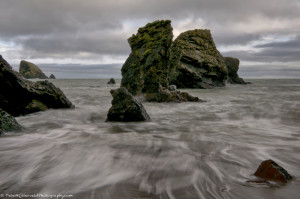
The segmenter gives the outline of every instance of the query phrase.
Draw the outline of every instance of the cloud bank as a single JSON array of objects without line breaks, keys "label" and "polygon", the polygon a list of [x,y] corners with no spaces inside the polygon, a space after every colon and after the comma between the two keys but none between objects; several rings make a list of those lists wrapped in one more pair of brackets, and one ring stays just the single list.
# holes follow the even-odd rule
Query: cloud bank
[{"label": "cloud bank", "polygon": [[279,72],[300,66],[300,31],[300,3],[296,0],[268,0],[262,1],[254,0],[250,1],[242,0],[155,0],[151,1],[141,0],[119,0],[113,1],[103,0],[99,1],[95,0],[43,0],[28,0],[24,1],[14,0],[0,2],[1,11],[0,16],[0,52],[16,69],[21,58],[46,66],[49,68],[60,65],[62,69],[75,64],[86,66],[86,70],[97,70],[90,65],[116,64],[119,68],[108,72],[105,76],[120,76],[120,69],[122,64],[130,52],[127,38],[136,33],[137,29],[149,22],[159,19],[171,19],[175,37],[181,32],[191,29],[211,29],[215,42],[222,54],[239,58],[241,62],[241,72],[244,65],[249,70],[259,70],[253,66],[258,64],[269,70],[278,71],[276,67],[281,66]]}]

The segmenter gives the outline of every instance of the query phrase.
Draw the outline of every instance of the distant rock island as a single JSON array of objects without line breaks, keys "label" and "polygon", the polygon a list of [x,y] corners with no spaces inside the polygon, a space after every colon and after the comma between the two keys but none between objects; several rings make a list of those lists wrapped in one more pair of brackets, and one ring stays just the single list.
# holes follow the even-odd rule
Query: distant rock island
[{"label": "distant rock island", "polygon": [[56,79],[56,77],[52,74],[48,77],[51,79]]},{"label": "distant rock island", "polygon": [[106,83],[109,84],[116,84],[116,82],[114,78],[112,78]]},{"label": "distant rock island", "polygon": [[178,88],[206,88],[223,87],[227,83],[244,84],[244,81],[238,77],[237,71],[238,71],[239,60],[235,58],[224,58],[217,49],[211,35],[210,30],[202,29],[191,30],[181,33],[173,42],[173,30],[170,20],[159,20],[148,24],[138,30],[137,34],[131,36],[128,41],[132,51],[121,69],[122,73],[121,87],[125,87],[132,95],[145,95],[147,101],[155,101],[159,102],[172,101],[200,101],[186,93],[182,94],[178,91],[174,91],[170,89],[170,85],[174,85]]},{"label": "distant rock island", "polygon": [[42,71],[39,67],[32,63],[24,60],[23,59],[20,63],[19,72],[21,75],[27,79],[31,79],[35,78],[42,79],[48,79],[48,78]]}]

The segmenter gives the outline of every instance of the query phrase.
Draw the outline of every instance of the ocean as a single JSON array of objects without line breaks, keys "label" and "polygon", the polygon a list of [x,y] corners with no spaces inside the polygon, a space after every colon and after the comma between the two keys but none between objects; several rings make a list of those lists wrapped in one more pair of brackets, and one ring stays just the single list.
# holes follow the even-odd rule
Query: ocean
[{"label": "ocean", "polygon": [[[248,80],[254,84],[242,85],[229,85],[225,87],[206,90],[200,89],[181,89],[207,101],[199,103],[142,103],[151,118],[148,122],[111,123],[105,122],[112,98],[109,91],[119,87],[120,79],[115,86],[106,84],[108,80],[99,79],[89,80],[56,79],[51,81],[62,90],[76,107],[75,109],[54,109],[15,118],[25,129],[21,132],[7,133],[0,138],[0,198],[40,198],[113,199],[251,199],[300,199],[300,79]],[[255,179],[254,173],[262,161],[271,159],[287,170],[292,175],[293,180],[284,185],[275,183],[250,183],[246,181]]]}]

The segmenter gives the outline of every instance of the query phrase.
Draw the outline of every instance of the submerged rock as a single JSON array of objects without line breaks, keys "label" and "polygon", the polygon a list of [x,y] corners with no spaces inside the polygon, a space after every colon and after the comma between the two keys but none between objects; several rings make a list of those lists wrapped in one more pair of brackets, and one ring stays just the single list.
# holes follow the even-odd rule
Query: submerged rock
[{"label": "submerged rock", "polygon": [[171,24],[171,20],[162,20],[160,21],[156,21],[152,23],[148,23],[145,27],[139,28],[138,33],[134,35],[128,39],[131,49],[131,53],[122,68],[122,77],[121,86],[126,88],[128,91],[134,95],[144,93],[154,93],[158,91],[160,85],[164,87],[168,87],[168,68],[167,68],[169,56],[169,51],[172,41],[173,36]]},{"label": "submerged rock", "polygon": [[56,78],[52,73],[49,78],[52,79],[56,79]]},{"label": "submerged rock", "polygon": [[52,108],[71,108],[72,104],[66,97],[60,89],[56,87],[50,82],[46,80],[44,81],[39,81],[35,83],[27,80],[22,77],[19,73],[15,72],[9,64],[0,56],[0,100],[0,108],[12,115],[17,116],[45,110]]},{"label": "submerged rock", "polygon": [[21,75],[27,79],[35,78],[42,79],[48,79],[48,78],[42,71],[39,67],[32,63],[24,60],[23,59],[20,63],[19,72]]},{"label": "submerged rock", "polygon": [[109,84],[115,84],[116,83],[114,78],[112,78],[106,83]]},{"label": "submerged rock", "polygon": [[112,97],[113,95],[112,106],[108,112],[106,121],[117,121],[124,122],[137,121],[141,121],[150,120],[150,118],[143,106],[140,102],[136,99],[123,87],[120,88],[115,90],[110,90]]},{"label": "submerged rock", "polygon": [[195,29],[197,30],[191,30],[180,34],[173,43],[171,51],[171,54],[169,66],[170,70],[169,79],[169,84],[175,84],[179,88],[208,88],[225,86],[225,84],[227,77],[227,69],[224,62],[224,58],[217,49],[214,42],[209,30]]},{"label": "submerged rock", "polygon": [[4,132],[15,131],[21,130],[22,128],[22,126],[18,124],[14,117],[9,114],[1,109],[0,110],[0,134]]},{"label": "submerged rock", "polygon": [[203,102],[203,100],[200,100],[198,97],[194,97],[189,94],[186,92],[182,92],[174,90],[170,90],[163,87],[159,87],[161,88],[155,93],[147,93],[146,96],[145,95],[147,101],[152,102]]},{"label": "submerged rock", "polygon": [[287,171],[272,160],[270,159],[271,160],[266,160],[262,162],[257,170],[254,174],[256,176],[264,179],[267,180],[281,182],[285,183],[292,179],[292,178],[290,175]]},{"label": "submerged rock", "polygon": [[239,63],[240,63],[239,59],[230,57],[224,57],[226,68],[227,66],[228,73],[228,77],[227,82],[234,84],[247,84],[243,79],[239,77],[238,73],[237,73],[239,69]]}]

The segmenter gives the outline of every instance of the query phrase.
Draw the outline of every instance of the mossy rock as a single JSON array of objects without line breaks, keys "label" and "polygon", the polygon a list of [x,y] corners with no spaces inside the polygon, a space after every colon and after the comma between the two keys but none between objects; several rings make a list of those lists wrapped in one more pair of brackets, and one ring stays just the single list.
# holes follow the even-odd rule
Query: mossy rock
[{"label": "mossy rock", "polygon": [[179,88],[208,88],[225,86],[225,84],[227,77],[227,69],[224,62],[224,58],[217,49],[214,42],[209,30],[195,29],[197,30],[191,30],[180,34],[172,44],[170,60],[169,65],[169,83],[175,85]]},{"label": "mossy rock", "polygon": [[142,104],[127,91],[126,88],[122,87],[121,88],[114,90],[110,90],[112,97],[113,95],[112,105],[108,112],[106,121],[109,122],[116,121],[121,122],[142,121],[150,120],[150,118]]},{"label": "mossy rock", "polygon": [[18,131],[22,129],[22,126],[18,124],[14,117],[9,114],[1,109],[0,110],[0,134],[4,132],[14,131]]},{"label": "mossy rock", "polygon": [[166,87],[168,86],[168,64],[170,47],[172,42],[173,34],[170,20],[162,20],[149,23],[144,27],[140,28],[139,29],[136,35],[132,35],[128,40],[129,44],[131,48],[131,53],[122,68],[122,75],[121,86],[126,88],[129,92],[135,95],[143,93],[150,93],[155,92],[159,89],[159,85]]}]

